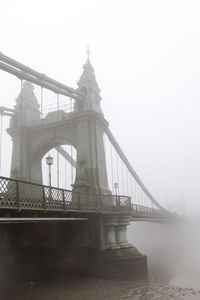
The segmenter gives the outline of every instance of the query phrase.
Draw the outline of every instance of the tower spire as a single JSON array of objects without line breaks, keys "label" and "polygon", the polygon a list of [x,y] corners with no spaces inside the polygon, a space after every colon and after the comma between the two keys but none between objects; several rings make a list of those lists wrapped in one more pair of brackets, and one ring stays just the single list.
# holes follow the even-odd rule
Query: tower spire
[{"label": "tower spire", "polygon": [[87,52],[86,50],[87,57],[86,61],[83,66],[83,72],[78,82],[78,89],[84,97],[84,101],[81,106],[77,106],[79,111],[80,110],[92,110],[97,112],[103,115],[100,105],[101,98],[100,94],[100,90],[97,83],[95,75],[94,69],[90,61],[90,55],[89,46],[87,46]]},{"label": "tower spire", "polygon": [[87,46],[87,48],[86,52],[87,58],[85,63],[83,66],[83,72],[81,76],[79,82],[78,80],[78,85],[80,89],[84,86],[86,88],[92,88],[99,96],[100,90],[96,81],[94,70],[92,65],[90,61],[90,53],[89,46]]}]

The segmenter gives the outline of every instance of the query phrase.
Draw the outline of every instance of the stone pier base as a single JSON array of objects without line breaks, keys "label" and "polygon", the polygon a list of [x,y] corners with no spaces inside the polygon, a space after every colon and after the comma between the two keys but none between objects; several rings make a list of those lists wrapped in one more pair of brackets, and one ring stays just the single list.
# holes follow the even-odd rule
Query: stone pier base
[{"label": "stone pier base", "polygon": [[113,216],[99,217],[94,217],[82,222],[54,223],[0,224],[0,278],[9,278],[13,280],[20,278],[33,281],[43,277],[62,278],[66,275],[73,274],[115,280],[147,280],[147,258],[143,255],[134,247],[128,243],[126,233],[126,227],[130,221],[128,216],[119,216]]},{"label": "stone pier base", "polygon": [[135,249],[130,247],[131,248],[117,249],[112,249],[106,250],[99,254],[99,258],[96,262],[90,263],[90,276],[104,279],[115,280],[121,280],[130,281],[141,280],[146,281],[148,280],[147,261],[147,257],[139,253],[135,254]]},{"label": "stone pier base", "polygon": [[130,223],[130,215],[122,214],[124,215],[112,215],[103,217],[104,237],[103,244],[104,248],[100,255],[99,264],[98,262],[97,268],[99,271],[100,276],[110,279],[125,280],[142,280],[146,281],[148,278],[147,261],[147,257],[139,252],[136,248],[129,244],[127,238],[127,227]]}]

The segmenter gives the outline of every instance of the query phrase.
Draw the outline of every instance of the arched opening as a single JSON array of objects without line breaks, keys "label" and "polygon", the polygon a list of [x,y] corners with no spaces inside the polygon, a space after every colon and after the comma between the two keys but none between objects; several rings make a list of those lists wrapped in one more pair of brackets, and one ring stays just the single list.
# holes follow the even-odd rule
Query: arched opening
[{"label": "arched opening", "polygon": [[59,188],[71,190],[75,180],[76,174],[76,150],[73,146],[64,144],[66,145],[60,145],[54,148],[52,148],[47,152],[44,155],[42,159],[42,181],[44,185],[49,185],[49,166],[47,165],[46,158],[49,154],[53,159],[53,163],[51,167],[50,165],[51,171],[51,185],[55,187],[59,187]]},{"label": "arched opening", "polygon": [[[57,132],[44,132],[43,135],[38,136],[36,135],[34,140],[34,147],[32,147],[29,176],[30,181],[41,184],[49,185],[49,166],[47,165],[46,158],[49,155],[51,155],[53,159],[53,163],[51,166],[51,184],[52,186],[71,190],[71,186],[74,182],[76,174],[76,148],[74,135],[70,127],[68,131],[67,129]],[[59,138],[58,134],[62,135]]]}]

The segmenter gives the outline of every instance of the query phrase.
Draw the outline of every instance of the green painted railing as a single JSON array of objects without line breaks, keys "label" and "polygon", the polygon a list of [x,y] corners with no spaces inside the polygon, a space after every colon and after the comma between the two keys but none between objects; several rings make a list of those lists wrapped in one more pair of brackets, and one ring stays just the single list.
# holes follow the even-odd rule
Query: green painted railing
[{"label": "green painted railing", "polygon": [[162,213],[161,212],[152,208],[134,204],[131,203],[131,198],[128,196],[96,194],[88,194],[42,185],[37,184],[4,177],[0,177],[0,210],[4,209],[27,210],[55,211],[70,212],[88,212],[111,213],[129,213],[134,215],[147,216],[154,216]]}]

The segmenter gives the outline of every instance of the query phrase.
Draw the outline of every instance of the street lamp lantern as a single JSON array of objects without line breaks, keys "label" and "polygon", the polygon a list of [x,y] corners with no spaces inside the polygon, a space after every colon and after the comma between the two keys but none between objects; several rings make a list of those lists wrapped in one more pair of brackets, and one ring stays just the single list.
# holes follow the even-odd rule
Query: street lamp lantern
[{"label": "street lamp lantern", "polygon": [[114,184],[115,192],[116,196],[117,195],[118,185],[118,183],[116,181]]},{"label": "street lamp lantern", "polygon": [[46,163],[49,167],[49,185],[51,188],[51,167],[53,164],[53,157],[49,155],[46,157]]},{"label": "street lamp lantern", "polygon": [[50,166],[53,165],[53,157],[49,155],[46,157],[46,164]]}]

